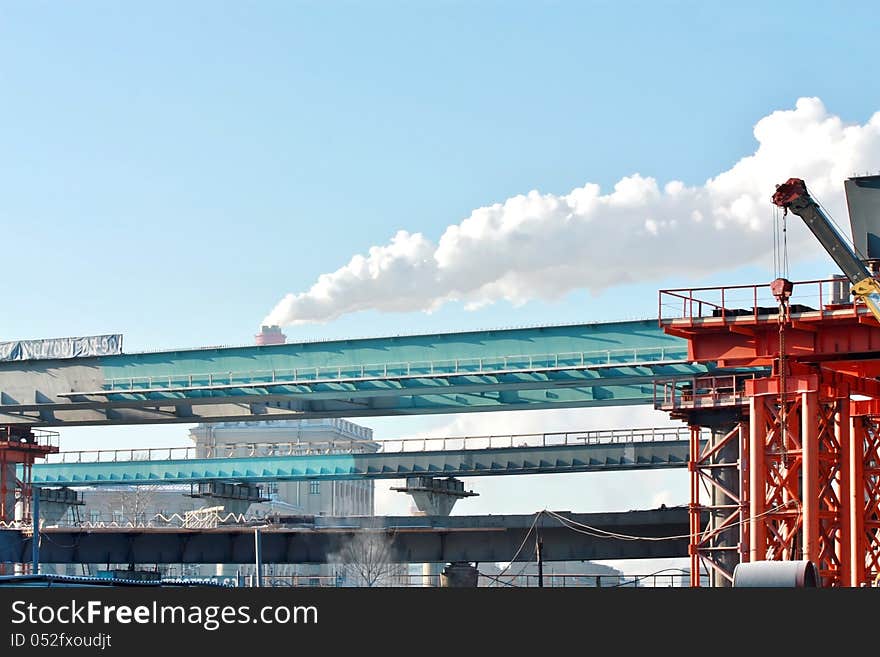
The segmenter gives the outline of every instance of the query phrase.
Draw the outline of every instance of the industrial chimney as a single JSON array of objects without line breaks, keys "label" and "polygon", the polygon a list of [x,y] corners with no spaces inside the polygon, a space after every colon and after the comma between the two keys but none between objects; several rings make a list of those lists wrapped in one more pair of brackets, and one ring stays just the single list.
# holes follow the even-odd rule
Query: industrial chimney
[{"label": "industrial chimney", "polygon": [[286,335],[282,333],[281,329],[279,325],[273,325],[269,326],[263,325],[260,333],[256,334],[255,339],[255,343],[260,346],[282,344],[286,343]]}]

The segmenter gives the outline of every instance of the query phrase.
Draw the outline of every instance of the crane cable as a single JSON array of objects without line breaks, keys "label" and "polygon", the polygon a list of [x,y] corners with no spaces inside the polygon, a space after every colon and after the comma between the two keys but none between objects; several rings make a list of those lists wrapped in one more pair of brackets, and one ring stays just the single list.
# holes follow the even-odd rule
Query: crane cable
[{"label": "crane cable", "polygon": [[786,372],[787,368],[786,355],[785,330],[787,321],[787,316],[788,304],[784,297],[780,297],[779,304],[779,313],[778,317],[779,327],[779,358],[778,356],[779,378],[780,415],[779,417],[781,451],[784,463],[787,459],[788,428],[787,383]]},{"label": "crane cable", "polygon": [[773,274],[774,278],[788,278],[790,272],[787,239],[787,211],[782,211],[776,206],[772,206],[773,222]]},{"label": "crane cable", "polygon": [[[786,339],[785,331],[789,316],[789,299],[781,293],[778,299],[778,357],[779,401],[780,410],[778,418],[779,438],[783,460],[787,457],[788,428],[787,387]],[[789,264],[787,240],[787,208],[780,213],[778,206],[774,206],[774,233],[773,238],[774,260],[774,274],[776,279],[787,279],[789,275]]]}]

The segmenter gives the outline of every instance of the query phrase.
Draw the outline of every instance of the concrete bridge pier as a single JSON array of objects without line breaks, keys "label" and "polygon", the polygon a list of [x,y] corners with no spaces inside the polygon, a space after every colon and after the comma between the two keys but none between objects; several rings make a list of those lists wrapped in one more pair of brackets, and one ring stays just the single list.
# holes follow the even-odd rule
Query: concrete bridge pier
[{"label": "concrete bridge pier", "polygon": [[54,525],[62,522],[70,509],[84,506],[83,493],[67,487],[55,488],[47,488],[39,487],[40,513],[42,521],[45,525]]},{"label": "concrete bridge pier", "polygon": [[469,562],[453,562],[446,565],[441,574],[441,587],[474,588],[478,587],[478,580],[479,574],[477,568]]},{"label": "concrete bridge pier", "polygon": [[245,514],[253,503],[268,501],[259,485],[243,483],[234,484],[222,482],[207,482],[193,485],[189,496],[198,499],[204,499],[209,506],[223,506],[223,516],[233,514],[240,517]]},{"label": "concrete bridge pier", "polygon": [[[405,486],[392,488],[392,490],[406,493],[412,496],[420,515],[439,516],[449,516],[453,507],[459,499],[479,495],[471,491],[466,491],[462,481],[453,477],[439,478],[425,476],[407,477]],[[424,563],[422,571],[424,586],[433,586],[435,582],[440,582],[444,564],[438,563]]]}]

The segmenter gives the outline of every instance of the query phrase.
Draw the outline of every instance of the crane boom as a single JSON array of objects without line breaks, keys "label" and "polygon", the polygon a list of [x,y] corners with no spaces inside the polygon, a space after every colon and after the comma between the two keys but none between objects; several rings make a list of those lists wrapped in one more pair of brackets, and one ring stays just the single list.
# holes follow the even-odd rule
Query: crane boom
[{"label": "crane boom", "polygon": [[831,221],[819,205],[810,195],[803,180],[796,178],[792,178],[778,186],[772,198],[772,203],[801,217],[804,222],[853,285],[852,294],[863,300],[877,320],[880,321],[880,283],[835,229]]}]

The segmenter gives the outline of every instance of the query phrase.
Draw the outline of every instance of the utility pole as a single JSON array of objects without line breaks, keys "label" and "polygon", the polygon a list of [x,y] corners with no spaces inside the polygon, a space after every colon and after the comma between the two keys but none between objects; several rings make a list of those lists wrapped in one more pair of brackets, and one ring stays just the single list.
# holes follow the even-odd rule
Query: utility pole
[{"label": "utility pole", "polygon": [[255,575],[256,587],[262,587],[262,545],[261,532],[259,527],[254,527],[255,549]]},{"label": "utility pole", "polygon": [[543,542],[540,537],[540,533],[536,533],[537,541],[536,552],[538,572],[538,587],[544,588],[543,571]]},{"label": "utility pole", "polygon": [[32,521],[33,525],[32,534],[32,563],[31,572],[35,575],[39,574],[39,570],[40,558],[39,553],[40,531],[40,511],[39,504],[40,500],[39,495],[40,490],[38,486],[32,486],[31,489],[32,500],[31,505]]}]

